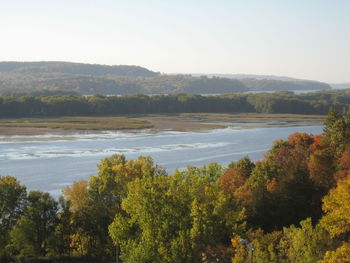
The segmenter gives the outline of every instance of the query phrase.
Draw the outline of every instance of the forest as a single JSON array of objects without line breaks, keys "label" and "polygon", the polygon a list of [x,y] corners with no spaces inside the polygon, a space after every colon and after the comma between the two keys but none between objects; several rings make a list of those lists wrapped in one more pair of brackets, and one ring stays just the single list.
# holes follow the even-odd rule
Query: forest
[{"label": "forest", "polygon": [[20,94],[9,96],[0,96],[0,117],[24,117],[57,116],[93,116],[127,114],[170,113],[195,113],[199,112],[222,113],[279,113],[302,114],[320,114],[326,115],[331,108],[334,108],[341,111],[348,108],[350,101],[350,90],[341,90],[337,91],[323,91],[296,95],[290,92],[285,92],[254,94],[234,94],[205,96],[193,94],[153,95],[154,96],[138,94],[134,95],[114,96],[95,95],[91,96],[80,96],[74,93],[70,93],[46,91],[37,92],[26,94]]},{"label": "forest", "polygon": [[222,94],[253,91],[275,91],[298,90],[328,90],[332,87],[325,83],[314,81],[291,79],[257,79],[248,76],[244,78],[240,79],[223,76],[218,77],[214,76],[208,77],[205,75],[196,76],[188,74],[163,74],[149,70],[145,68],[137,66],[127,66],[123,65],[113,66],[102,65],[64,62],[0,62],[0,94],[11,94],[21,92],[27,92],[47,90],[54,90],[74,92],[84,95],[102,94],[104,95],[141,94],[177,94],[181,93],[204,94]]},{"label": "forest", "polygon": [[16,178],[9,176],[0,176],[0,262],[88,262],[111,262],[118,256],[121,262],[129,263],[218,262],[246,263],[251,259],[256,263],[313,263],[350,262],[350,111],[346,113],[331,110],[325,120],[323,134],[317,135],[302,133],[291,134],[286,140],[276,140],[261,161],[253,162],[247,157],[231,163],[226,167],[213,163],[200,167],[189,166],[183,171],[176,170],[173,174],[169,174],[149,157],[140,157],[135,160],[128,160],[122,155],[113,155],[102,160],[98,165],[98,174],[86,180],[78,181],[62,190],[62,195],[57,201],[47,193],[33,190],[29,191]]}]

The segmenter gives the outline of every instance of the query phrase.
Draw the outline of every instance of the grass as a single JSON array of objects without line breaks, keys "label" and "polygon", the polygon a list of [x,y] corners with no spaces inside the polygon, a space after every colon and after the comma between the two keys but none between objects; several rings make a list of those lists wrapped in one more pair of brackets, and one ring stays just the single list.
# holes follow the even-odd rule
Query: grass
[{"label": "grass", "polygon": [[204,122],[217,121],[240,122],[252,123],[255,122],[279,121],[292,122],[306,122],[310,121],[323,123],[325,115],[314,115],[292,114],[276,114],[254,113],[182,113],[178,114],[159,114],[139,115],[134,117],[149,119],[156,118],[160,118],[172,120],[177,121],[175,120],[195,121]]},{"label": "grass", "polygon": [[184,113],[186,114],[182,114],[182,116],[190,118],[206,119],[217,118],[241,119],[252,119],[250,118],[257,119],[289,119],[302,120],[313,119],[311,120],[319,119],[323,119],[326,117],[323,115],[313,115],[291,114],[275,114],[255,113]]},{"label": "grass", "polygon": [[[286,125],[310,125],[319,123],[323,123],[325,116],[321,115],[280,114],[246,113],[181,113],[179,114],[140,114],[117,116],[79,116],[67,117],[45,118],[16,118],[0,119],[0,127],[3,131],[7,128],[44,128],[66,130],[111,130],[134,129],[145,129],[154,128],[158,130],[166,130],[170,129],[179,130],[197,130],[203,128],[212,128],[225,127],[229,124],[236,123],[246,123],[252,125],[256,124],[260,125],[264,123],[275,122],[281,122],[281,124],[274,124],[283,126]],[[213,126],[215,124],[218,126]]]},{"label": "grass", "polygon": [[152,128],[153,126],[149,121],[143,120],[135,118],[123,117],[60,117],[58,118],[27,118],[5,119],[0,119],[0,127],[16,127],[39,128],[50,128],[54,129],[75,130],[108,130],[131,129],[139,129]]},{"label": "grass", "polygon": [[138,118],[151,117],[158,117],[181,118],[197,119],[220,118],[267,118],[271,119],[278,118],[282,118],[305,119],[324,119],[327,115],[317,115],[295,114],[279,114],[259,113],[158,113],[154,114],[139,114],[127,115]]}]

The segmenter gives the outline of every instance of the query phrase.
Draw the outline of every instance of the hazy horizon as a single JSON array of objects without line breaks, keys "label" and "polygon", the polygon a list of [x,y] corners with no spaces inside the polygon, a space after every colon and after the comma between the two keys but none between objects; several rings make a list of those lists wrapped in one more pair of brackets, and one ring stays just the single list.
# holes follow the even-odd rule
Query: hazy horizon
[{"label": "hazy horizon", "polygon": [[178,1],[174,2],[157,0],[143,1],[82,0],[51,2],[40,0],[25,1],[17,0],[4,0],[0,12],[0,28],[2,35],[0,61],[61,61],[113,65],[136,65],[167,74],[247,74],[284,76],[301,79],[315,80],[330,83],[339,83],[350,82],[348,71],[350,67],[350,37],[348,33],[350,28],[350,1],[342,0],[279,1],[275,0],[261,1],[232,1],[222,0],[214,3],[210,1]]}]

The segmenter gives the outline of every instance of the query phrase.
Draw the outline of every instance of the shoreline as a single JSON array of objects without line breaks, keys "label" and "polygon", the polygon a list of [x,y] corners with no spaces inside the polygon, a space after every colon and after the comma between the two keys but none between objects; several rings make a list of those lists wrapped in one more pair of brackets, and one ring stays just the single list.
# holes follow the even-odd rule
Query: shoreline
[{"label": "shoreline", "polygon": [[[97,134],[107,132],[112,132],[135,133],[146,131],[150,133],[156,133],[168,131],[189,132],[200,132],[231,127],[235,129],[246,129],[261,128],[284,127],[307,126],[316,126],[323,125],[324,115],[306,115],[284,114],[257,114],[251,113],[241,114],[233,114],[225,113],[221,114],[205,113],[184,113],[171,115],[167,114],[157,114],[108,117],[76,117],[48,118],[42,119],[34,118],[0,119],[0,136],[34,136],[50,134],[55,135],[90,134]],[[88,126],[84,121],[83,129],[71,128],[65,128],[67,124],[71,125],[73,118],[75,123],[81,120],[83,121],[88,118],[90,122]],[[39,120],[52,121],[48,124],[54,123],[55,128],[47,127],[35,127]],[[113,125],[105,124],[106,119],[115,121]],[[140,125],[134,128],[135,122]],[[111,128],[115,126],[120,128]]]}]

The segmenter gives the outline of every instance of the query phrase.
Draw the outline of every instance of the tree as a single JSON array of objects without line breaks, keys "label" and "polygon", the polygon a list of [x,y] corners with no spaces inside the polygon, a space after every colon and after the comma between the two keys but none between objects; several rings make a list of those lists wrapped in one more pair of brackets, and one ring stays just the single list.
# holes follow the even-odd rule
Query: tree
[{"label": "tree", "polygon": [[349,110],[346,116],[340,114],[337,110],[332,110],[328,115],[325,121],[325,126],[324,130],[325,140],[328,144],[332,146],[335,153],[338,157],[343,153],[350,144],[350,112]]},{"label": "tree", "polygon": [[[323,228],[318,225],[314,227],[313,226],[310,218],[309,218],[300,222],[300,228],[293,225],[287,228],[286,226],[282,231],[273,231],[269,233],[265,233],[260,229],[253,231],[247,233],[247,238],[253,247],[254,249],[254,262],[259,263],[281,263],[313,263],[320,259],[322,259],[327,249],[331,247],[332,243],[328,233]],[[248,258],[249,250],[241,241],[240,243],[241,237],[236,235],[232,240],[232,245],[235,252],[232,261],[234,263],[239,263],[248,262],[244,259]]]},{"label": "tree", "polygon": [[75,253],[79,255],[87,255],[98,258],[109,257],[114,254],[114,245],[108,234],[108,226],[113,222],[114,216],[122,211],[121,206],[122,201],[127,195],[127,184],[135,179],[156,174],[166,174],[164,169],[154,165],[152,158],[148,157],[140,157],[136,160],[126,160],[125,155],[114,155],[104,159],[98,164],[98,175],[90,177],[88,182],[84,181],[80,181],[76,182],[70,187],[65,188],[63,192],[65,200],[70,202],[71,217],[73,232],[71,236],[71,245]]},{"label": "tree", "polygon": [[247,179],[247,178],[243,176],[241,170],[239,169],[234,169],[232,168],[228,170],[219,178],[219,183],[222,189],[226,195],[233,196],[237,189],[243,185]]},{"label": "tree", "polygon": [[[94,239],[93,237],[94,233],[93,231],[94,227],[93,206],[89,199],[88,190],[88,182],[84,180],[73,182],[72,186],[64,188],[62,191],[63,193],[63,199],[62,201],[64,209],[61,211],[60,216],[62,221],[68,220],[70,225],[71,229],[66,229],[66,226],[62,225],[61,222],[57,227],[56,231],[58,235],[63,234],[68,230],[69,234],[69,250],[75,251],[79,255],[83,255],[87,254],[92,253],[90,247]],[[65,247],[63,243],[63,247]]]},{"label": "tree", "polygon": [[335,186],[335,179],[334,175],[335,171],[335,161],[334,154],[330,148],[320,149],[315,151],[310,155],[308,163],[309,173],[310,178],[314,182],[316,186],[324,196],[329,190]]},{"label": "tree", "polygon": [[242,175],[243,176],[247,178],[248,177],[249,177],[252,171],[255,167],[255,166],[254,162],[251,161],[248,156],[246,156],[235,162],[231,162],[228,166],[229,169],[238,169]]},{"label": "tree", "polygon": [[251,249],[247,248],[246,244],[242,243],[242,236],[234,236],[232,239],[232,244],[234,251],[234,255],[232,259],[232,263],[246,263],[252,255],[255,263],[267,263],[265,262],[273,263],[277,263],[282,262],[283,255],[281,253],[279,244],[281,239],[283,235],[282,231],[274,231],[270,233],[265,233],[260,229],[255,230],[247,233],[247,239],[254,249],[253,256]]},{"label": "tree", "polygon": [[9,234],[12,229],[16,223],[19,217],[23,214],[26,204],[26,187],[20,184],[16,178],[8,176],[4,177],[0,176],[0,237],[0,255],[2,250],[3,250],[9,240]]},{"label": "tree", "polygon": [[339,161],[339,169],[335,175],[334,175],[336,180],[340,180],[345,179],[349,174],[350,176],[350,151],[348,150],[344,152]]},{"label": "tree", "polygon": [[343,263],[350,262],[350,243],[343,243],[343,245],[338,248],[334,251],[327,251],[323,259],[323,260],[318,261],[318,263]]},{"label": "tree", "polygon": [[229,245],[231,233],[239,230],[242,217],[241,210],[237,211],[221,191],[217,184],[211,180],[210,176],[202,176],[199,170],[191,169],[182,173],[176,171],[172,176],[155,175],[138,178],[128,184],[128,195],[122,202],[123,213],[117,214],[109,229],[112,239],[117,242],[121,249],[121,257],[124,262],[199,262],[203,259],[211,256],[213,250],[218,251],[220,247]]},{"label": "tree", "polygon": [[350,176],[349,176],[343,180],[338,181],[337,187],[331,190],[330,191],[327,196],[324,197],[323,202],[323,210],[325,213],[324,217],[322,218],[320,222],[323,227],[328,230],[332,237],[334,237],[344,233],[349,233],[350,229]]},{"label": "tree", "polygon": [[297,263],[313,263],[318,261],[316,260],[322,259],[327,249],[331,248],[331,240],[328,233],[320,226],[313,227],[312,222],[310,217],[300,222],[300,227],[291,226],[283,229],[283,236],[280,245],[281,249],[286,253],[286,255],[290,262]]},{"label": "tree", "polygon": [[57,217],[57,224],[53,233],[53,238],[50,243],[51,250],[53,255],[64,256],[71,256],[71,253],[73,250],[71,238],[74,233],[73,228],[73,220],[70,201],[65,200],[61,195],[59,198],[59,211]]},{"label": "tree", "polygon": [[64,197],[65,201],[68,201],[70,204],[70,209],[73,211],[81,210],[85,208],[86,208],[87,203],[86,205],[87,201],[88,182],[84,180],[80,180],[73,183],[71,187],[67,187],[62,190]]},{"label": "tree", "polygon": [[33,257],[43,256],[47,254],[49,250],[50,239],[57,223],[57,202],[47,193],[39,191],[30,191],[27,199],[28,201],[28,205],[24,213],[17,222],[10,234],[11,240],[10,248],[15,250],[18,254],[26,256],[35,256]]}]

